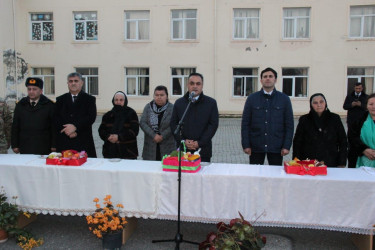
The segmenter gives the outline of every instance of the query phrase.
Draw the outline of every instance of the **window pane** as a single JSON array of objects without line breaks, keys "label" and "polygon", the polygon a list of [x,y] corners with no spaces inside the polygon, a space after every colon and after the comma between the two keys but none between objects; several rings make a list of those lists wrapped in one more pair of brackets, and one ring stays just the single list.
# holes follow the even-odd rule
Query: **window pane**
[{"label": "window pane", "polygon": [[127,94],[134,95],[136,94],[136,78],[127,78]]},{"label": "window pane", "polygon": [[243,77],[235,77],[234,80],[234,87],[233,89],[234,91],[233,95],[236,96],[243,96],[243,90],[244,86],[243,81]]},{"label": "window pane", "polygon": [[52,95],[55,94],[55,87],[54,80],[54,76],[45,76],[44,79],[44,85],[43,90],[44,94],[48,95]]},{"label": "window pane", "polygon": [[196,39],[196,19],[192,19],[194,20],[187,20],[186,23],[186,37],[184,38],[189,39]]},{"label": "window pane", "polygon": [[41,24],[39,23],[32,23],[32,40],[41,40]]},{"label": "window pane", "polygon": [[84,27],[84,23],[80,22],[76,22],[78,23],[75,23],[75,39],[78,40],[84,40],[85,34]]},{"label": "window pane", "polygon": [[257,87],[258,77],[246,77],[246,96],[250,95],[250,94],[255,92],[257,91]]},{"label": "window pane", "polygon": [[138,69],[136,68],[126,68],[126,75],[138,75]]},{"label": "window pane", "polygon": [[244,28],[244,21],[242,20],[235,20],[235,25],[234,30],[235,28],[234,34],[234,38],[244,38],[244,32],[243,34]]},{"label": "window pane", "polygon": [[182,35],[182,30],[183,32],[182,25],[182,21],[173,21],[173,39],[179,39],[183,38]]},{"label": "window pane", "polygon": [[196,18],[196,10],[184,10],[184,17],[189,18]]},{"label": "window pane", "polygon": [[347,74],[350,75],[365,75],[365,68],[348,68]]},{"label": "window pane", "polygon": [[309,36],[309,18],[301,18],[297,20],[297,32],[296,37],[299,38],[308,38]]},{"label": "window pane", "polygon": [[247,34],[247,38],[259,38],[259,20],[257,19],[250,19],[248,20],[247,29],[248,27]]},{"label": "window pane", "polygon": [[149,95],[149,77],[140,77],[140,91],[139,95]]},{"label": "window pane", "polygon": [[300,97],[306,97],[307,95],[307,78],[302,78],[296,77],[295,80],[295,96]]},{"label": "window pane", "polygon": [[43,40],[46,41],[53,41],[53,23],[51,22],[44,22],[43,25]]},{"label": "window pane", "polygon": [[182,12],[183,14],[182,10],[172,10],[172,18],[182,18]]},{"label": "window pane", "polygon": [[173,91],[173,95],[182,95],[182,78],[178,77],[174,77],[173,79],[172,77],[172,85]]},{"label": "window pane", "polygon": [[353,37],[360,37],[361,31],[361,18],[359,17],[351,17],[350,26],[350,36]]},{"label": "window pane", "polygon": [[134,22],[128,21],[127,24],[127,34],[126,38],[129,39],[136,39],[136,22]]},{"label": "window pane", "polygon": [[363,36],[366,37],[375,37],[375,16],[364,17],[364,29]]},{"label": "window pane", "polygon": [[293,79],[289,78],[284,78],[283,81],[283,93],[284,93],[289,96],[292,96],[292,91]]},{"label": "window pane", "polygon": [[87,22],[87,40],[97,40],[97,22]]},{"label": "window pane", "polygon": [[233,68],[233,75],[253,75],[253,68]]},{"label": "window pane", "polygon": [[141,40],[145,40],[149,39],[149,21],[139,21],[139,39]]},{"label": "window pane", "polygon": [[88,89],[89,87],[88,93],[92,95],[98,95],[98,77],[88,77]]}]

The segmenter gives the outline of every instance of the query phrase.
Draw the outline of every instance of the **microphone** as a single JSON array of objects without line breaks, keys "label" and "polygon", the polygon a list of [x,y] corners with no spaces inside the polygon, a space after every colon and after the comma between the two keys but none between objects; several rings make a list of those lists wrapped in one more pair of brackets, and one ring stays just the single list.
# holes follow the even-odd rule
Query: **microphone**
[{"label": "microphone", "polygon": [[195,98],[195,93],[196,92],[192,91],[189,96],[189,101],[191,102],[195,102],[194,96]]}]

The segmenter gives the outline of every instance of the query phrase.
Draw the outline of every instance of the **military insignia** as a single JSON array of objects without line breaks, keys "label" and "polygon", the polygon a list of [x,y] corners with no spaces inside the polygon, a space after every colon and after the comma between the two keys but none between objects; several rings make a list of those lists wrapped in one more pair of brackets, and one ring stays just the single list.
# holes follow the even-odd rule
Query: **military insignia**
[{"label": "military insignia", "polygon": [[29,84],[35,84],[36,82],[36,80],[34,79],[30,79],[29,82]]}]

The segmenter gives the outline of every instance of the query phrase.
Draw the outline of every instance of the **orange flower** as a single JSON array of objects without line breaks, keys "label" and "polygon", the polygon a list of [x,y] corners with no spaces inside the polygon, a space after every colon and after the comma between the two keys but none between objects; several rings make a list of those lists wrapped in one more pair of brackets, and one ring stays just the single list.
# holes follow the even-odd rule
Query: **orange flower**
[{"label": "orange flower", "polygon": [[96,204],[96,208],[100,208],[100,204]]},{"label": "orange flower", "polygon": [[93,202],[99,202],[99,199],[98,198],[94,198]]},{"label": "orange flower", "polygon": [[115,207],[123,208],[125,207],[121,204],[117,204],[117,206]]}]

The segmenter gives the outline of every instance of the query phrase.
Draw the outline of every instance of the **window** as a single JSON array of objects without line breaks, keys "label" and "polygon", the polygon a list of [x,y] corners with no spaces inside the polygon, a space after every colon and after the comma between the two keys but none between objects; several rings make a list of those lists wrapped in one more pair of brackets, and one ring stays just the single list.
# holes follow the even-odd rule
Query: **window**
[{"label": "window", "polygon": [[195,10],[173,10],[171,11],[172,19],[172,40],[183,40],[196,39],[197,35],[197,11]]},{"label": "window", "polygon": [[127,95],[148,96],[149,94],[149,68],[125,68],[125,85],[126,93]]},{"label": "window", "polygon": [[43,92],[43,94],[48,95],[54,95],[55,93],[55,83],[54,68],[32,68],[32,75],[33,77],[37,77],[42,79],[44,83]]},{"label": "window", "polygon": [[149,22],[150,22],[149,18],[150,12],[148,11],[125,11],[125,40],[148,40],[149,38]]},{"label": "window", "polygon": [[248,96],[248,95],[257,91],[258,75],[258,69],[256,68],[233,68],[233,96],[238,97],[243,96]]},{"label": "window", "polygon": [[352,38],[375,38],[375,5],[370,5],[372,6],[351,6],[350,11],[350,35],[348,35]]},{"label": "window", "polygon": [[234,15],[233,26],[234,24],[233,33],[233,38],[236,39],[259,39],[259,9],[234,9]]},{"label": "window", "polygon": [[308,74],[308,68],[283,68],[282,70],[283,88],[283,93],[291,97],[307,97]]},{"label": "window", "polygon": [[83,41],[98,40],[97,18],[97,12],[95,11],[93,12],[74,12],[74,27],[75,32],[74,39],[77,41]]},{"label": "window", "polygon": [[30,14],[31,24],[31,40],[34,41],[52,41],[54,40],[53,19],[53,14],[51,13],[32,13]]},{"label": "window", "polygon": [[309,38],[310,34],[310,8],[284,8],[283,25],[284,29],[283,34],[283,38],[286,39],[304,39]]},{"label": "window", "polygon": [[76,68],[76,72],[80,73],[82,76],[84,81],[83,90],[87,93],[91,95],[98,95],[98,68]]},{"label": "window", "polygon": [[196,69],[194,68],[171,68],[172,84],[172,95],[176,95],[180,96],[187,92],[187,89],[188,77],[191,73],[196,72]]},{"label": "window", "polygon": [[370,94],[374,93],[375,87],[375,67],[349,67],[347,70],[347,88],[348,86],[347,93],[349,94],[353,91],[354,87],[354,84],[358,82],[364,83],[364,90],[366,94]]}]

